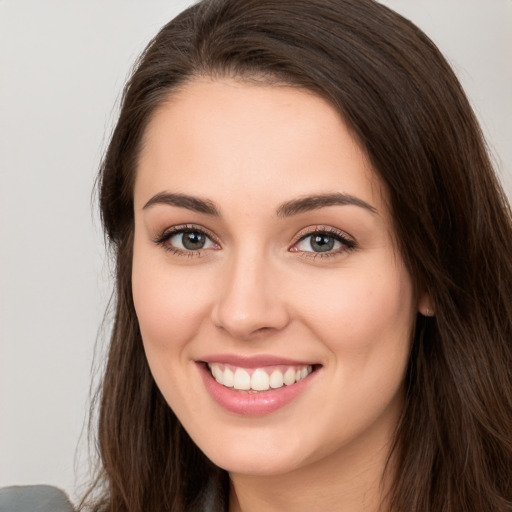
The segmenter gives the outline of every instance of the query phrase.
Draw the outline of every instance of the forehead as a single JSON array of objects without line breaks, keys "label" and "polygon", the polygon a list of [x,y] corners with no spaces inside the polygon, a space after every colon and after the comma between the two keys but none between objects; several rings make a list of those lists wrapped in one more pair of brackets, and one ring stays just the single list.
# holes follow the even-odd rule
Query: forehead
[{"label": "forehead", "polygon": [[379,208],[382,204],[383,187],[369,164],[364,152],[337,110],[322,98],[308,91],[288,86],[247,83],[229,79],[217,80],[200,79],[188,84],[172,94],[154,113],[146,129],[138,164],[135,191],[136,206],[153,194],[164,191],[201,195],[213,198],[234,195],[255,198],[270,203],[296,196],[334,192],[355,194]]}]

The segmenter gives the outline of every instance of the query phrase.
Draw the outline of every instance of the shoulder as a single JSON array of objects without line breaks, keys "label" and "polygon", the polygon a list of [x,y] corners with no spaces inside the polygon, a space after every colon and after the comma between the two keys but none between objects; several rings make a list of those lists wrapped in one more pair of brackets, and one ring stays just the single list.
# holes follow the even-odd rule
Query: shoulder
[{"label": "shoulder", "polygon": [[61,491],[55,487],[44,485],[38,485],[34,486],[17,486],[0,488],[0,512],[75,512],[66,495]]}]

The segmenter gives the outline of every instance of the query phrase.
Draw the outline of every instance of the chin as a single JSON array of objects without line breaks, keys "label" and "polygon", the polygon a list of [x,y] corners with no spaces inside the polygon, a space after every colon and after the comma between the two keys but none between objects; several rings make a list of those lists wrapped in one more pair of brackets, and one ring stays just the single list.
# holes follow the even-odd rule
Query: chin
[{"label": "chin", "polygon": [[300,466],[300,462],[296,460],[291,460],[283,454],[259,454],[255,457],[250,454],[240,453],[228,454],[216,454],[211,458],[212,462],[221,468],[232,474],[240,474],[254,476],[273,476],[282,475],[296,470]]},{"label": "chin", "polygon": [[283,436],[283,432],[277,432],[269,426],[252,435],[248,432],[231,432],[226,429],[224,435],[217,435],[199,436],[194,439],[199,448],[214,464],[231,473],[259,476],[269,476],[289,473],[307,462],[312,456],[308,451],[314,454],[316,450],[309,450],[297,434],[287,435]]}]

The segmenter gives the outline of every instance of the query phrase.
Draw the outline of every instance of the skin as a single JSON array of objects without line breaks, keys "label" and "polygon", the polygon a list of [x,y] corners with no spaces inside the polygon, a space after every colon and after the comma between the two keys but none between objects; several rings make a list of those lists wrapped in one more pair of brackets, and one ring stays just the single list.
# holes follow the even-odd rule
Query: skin
[{"label": "skin", "polygon": [[[281,510],[377,510],[387,483],[382,477],[391,438],[402,408],[404,376],[409,353],[412,328],[418,309],[426,307],[426,299],[416,301],[411,279],[397,250],[385,190],[337,111],[321,98],[301,89],[224,80],[198,79],[173,94],[155,113],[146,130],[134,190],[135,231],[133,266],[133,296],[147,358],[157,385],[191,437],[213,462],[231,473],[230,511]],[[196,362],[211,354],[268,354],[319,364],[304,392],[286,406],[268,415],[250,417],[226,411],[211,398],[200,376]],[[281,204],[310,194],[348,193],[370,205],[375,211],[356,205],[331,205],[285,217],[276,213]],[[156,195],[166,192],[191,195],[213,203],[221,215],[215,216],[168,204],[145,205]],[[201,251],[178,251],[182,235],[156,243],[166,229],[184,225],[205,231],[211,237]],[[329,253],[315,253],[306,234],[333,229],[356,244],[352,249],[340,242]]]}]

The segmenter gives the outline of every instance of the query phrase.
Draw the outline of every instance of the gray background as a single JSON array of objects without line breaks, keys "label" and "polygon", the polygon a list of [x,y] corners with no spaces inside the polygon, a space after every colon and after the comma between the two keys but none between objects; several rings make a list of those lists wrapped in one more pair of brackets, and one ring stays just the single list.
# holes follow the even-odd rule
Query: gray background
[{"label": "gray background", "polygon": [[[86,421],[95,340],[100,364],[105,343],[105,331],[99,329],[110,293],[110,265],[104,255],[103,240],[92,196],[95,173],[116,116],[120,92],[134,59],[161,26],[191,2],[173,0],[0,0],[0,485],[46,483],[60,486],[73,495],[88,475]],[[430,35],[450,60],[466,89],[484,129],[509,197],[512,193],[512,0],[390,0],[383,2],[412,19]]]}]

